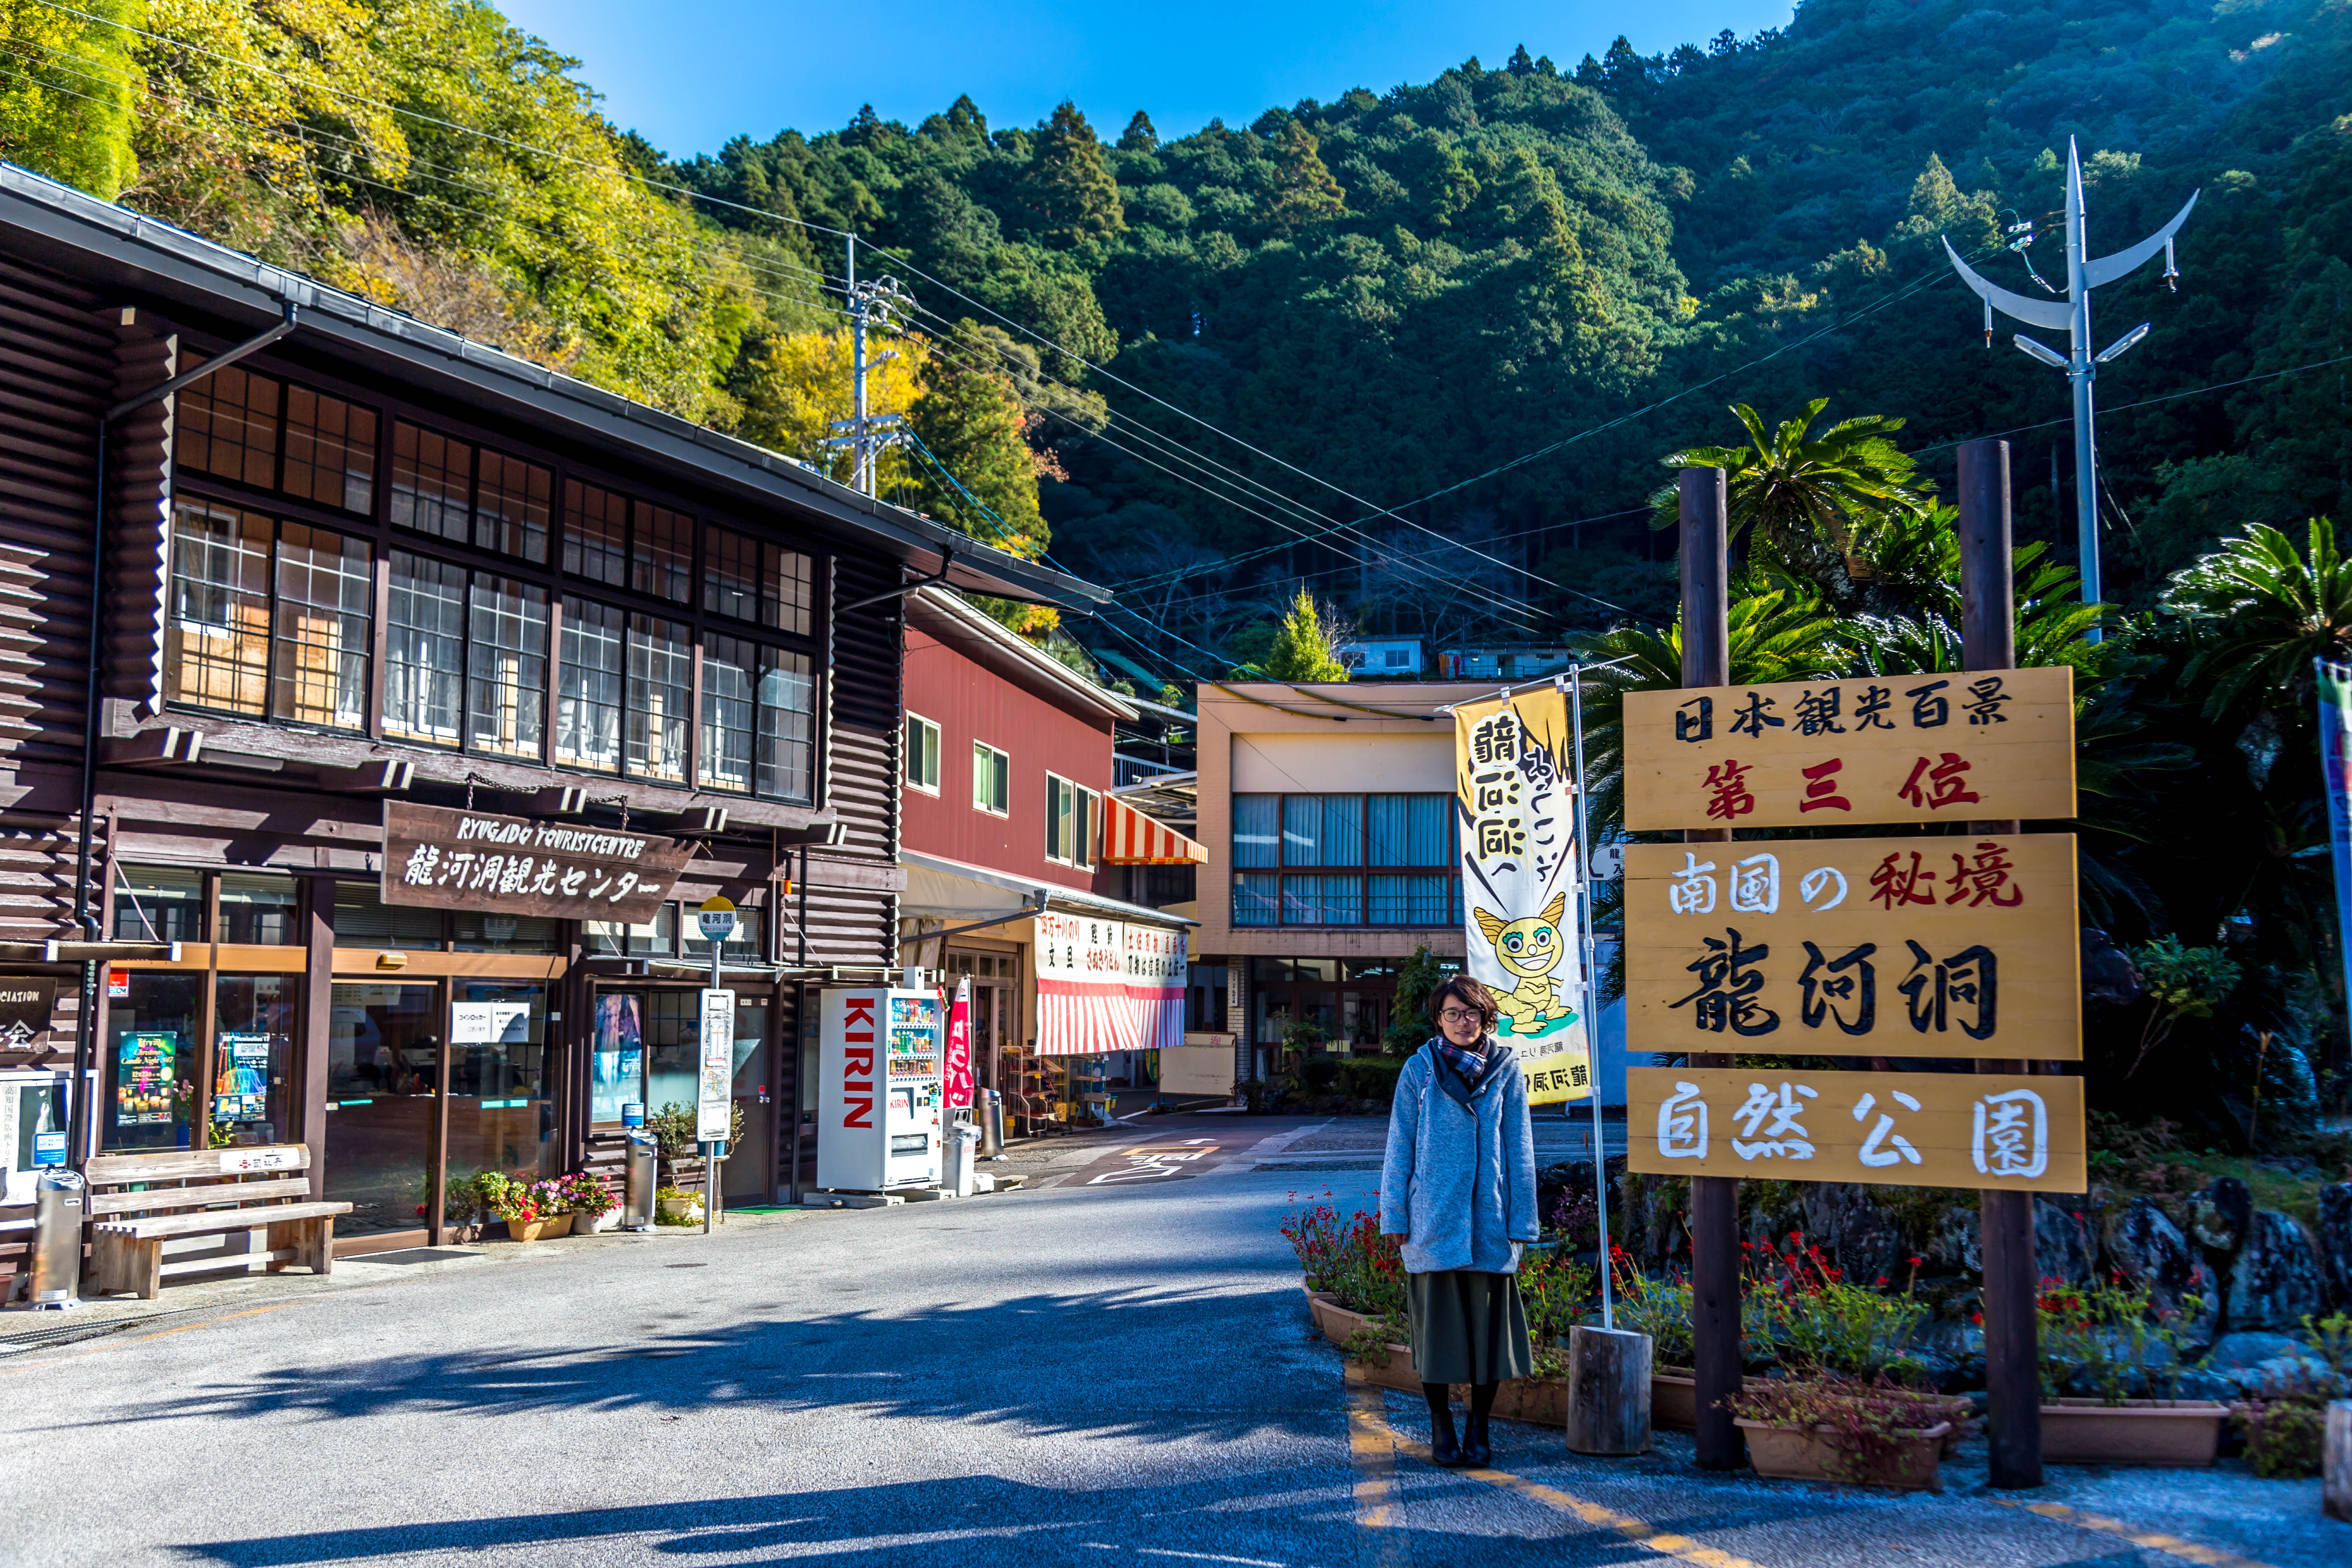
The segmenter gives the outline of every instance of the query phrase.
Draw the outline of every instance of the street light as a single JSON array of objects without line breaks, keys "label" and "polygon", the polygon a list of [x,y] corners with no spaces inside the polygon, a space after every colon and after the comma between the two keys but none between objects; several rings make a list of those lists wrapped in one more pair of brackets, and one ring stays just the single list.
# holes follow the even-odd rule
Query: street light
[{"label": "street light", "polygon": [[[2019,348],[2039,361],[2067,372],[2073,390],[2079,542],[2084,603],[2100,603],[2102,595],[2096,523],[2096,477],[2093,386],[2095,364],[2114,360],[2148,331],[2145,323],[2095,357],[2091,345],[2090,291],[2130,274],[2161,250],[2168,260],[2164,279],[2171,288],[2179,275],[2173,258],[2173,238],[2199,200],[2197,192],[2161,230],[2125,250],[2095,259],[2087,258],[2085,209],[2077,147],[2070,137],[2067,173],[2065,250],[2067,286],[2065,300],[2037,300],[2001,289],[1974,271],[1945,237],[1948,258],[1963,280],[1985,303],[1988,346],[1995,309],[2030,326],[2068,332],[2069,351],[2065,357],[2020,332],[2013,340]],[[2100,635],[2095,626],[2086,636],[2095,642]]]}]

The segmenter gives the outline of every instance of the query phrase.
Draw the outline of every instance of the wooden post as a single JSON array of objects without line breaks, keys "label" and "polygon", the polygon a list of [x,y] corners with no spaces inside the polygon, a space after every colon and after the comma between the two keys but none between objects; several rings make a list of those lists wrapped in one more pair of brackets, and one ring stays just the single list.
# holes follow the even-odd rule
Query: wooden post
[{"label": "wooden post", "polygon": [[[2043,1483],[2038,1359],[2037,1281],[2032,1193],[1987,1190],[1980,1193],[1980,1245],[1983,1270],[1982,1307],[1990,1413],[1990,1485],[2005,1489],[2036,1488]],[[1958,447],[1959,529],[1964,668],[1969,671],[2014,668],[2015,649],[2009,454],[2006,442],[1979,439]],[[1977,1071],[2020,1074],[2032,1070],[2026,1060],[1978,1058]],[[2021,824],[2011,821],[1972,821],[1973,833],[2016,834]]]},{"label": "wooden post", "polygon": [[1652,1343],[1646,1333],[1578,1325],[1570,1330],[1567,1446],[1576,1453],[1603,1456],[1636,1455],[1648,1451],[1652,1435],[1651,1406]]},{"label": "wooden post", "polygon": [[2352,1524],[2352,1400],[2336,1400],[2327,1405],[2325,1415],[2323,1484],[2323,1510],[2327,1516]]},{"label": "wooden post", "polygon": [[[1741,1390],[1740,1281],[1737,1182],[1727,1177],[1693,1177],[1690,1205],[1697,1464],[1706,1468],[1734,1469],[1745,1463],[1744,1441],[1730,1412],[1721,1406]],[[1682,681],[1685,688],[1730,684],[1727,592],[1727,486],[1725,469],[1685,468],[1679,473]],[[1732,1068],[1735,1059],[1728,1053],[1693,1053],[1691,1066]],[[1685,830],[1687,842],[1728,842],[1729,829]]]}]

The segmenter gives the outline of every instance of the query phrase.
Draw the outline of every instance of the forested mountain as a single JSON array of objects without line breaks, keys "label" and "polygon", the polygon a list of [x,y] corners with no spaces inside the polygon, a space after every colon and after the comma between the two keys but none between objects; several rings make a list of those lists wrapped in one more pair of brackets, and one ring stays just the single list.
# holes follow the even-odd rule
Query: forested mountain
[{"label": "forested mountain", "polygon": [[[1301,581],[1368,625],[1540,637],[1665,608],[1668,581],[1639,510],[1667,450],[1738,434],[1724,405],[1743,400],[1775,420],[1821,395],[1831,416],[1895,416],[1932,479],[1950,441],[2019,426],[2022,525],[2072,546],[2043,475],[2065,411],[2063,380],[2006,346],[1982,349],[1976,302],[1951,280],[1936,239],[1992,252],[2011,222],[2054,219],[2067,137],[2082,142],[2095,251],[2137,239],[2201,187],[2174,297],[2147,270],[2100,296],[2101,341],[2145,318],[2151,335],[2102,375],[2112,591],[2132,600],[2234,524],[2336,508],[2347,459],[2344,364],[2196,392],[2343,355],[2352,181],[2346,8],[2328,0],[1805,1],[1786,30],[1641,58],[1622,42],[1570,68],[1528,52],[1379,93],[1358,87],[1164,142],[1135,106],[1066,107],[1039,126],[998,126],[943,81],[940,111],[910,127],[863,114],[843,130],[738,138],[715,155],[677,162],[604,121],[568,60],[466,0],[0,1],[0,148],[11,158],[803,458],[846,399],[838,317],[844,229],[861,237],[860,274],[892,273],[916,301],[881,405],[911,407],[929,448],[992,517],[913,453],[896,455],[885,483],[908,501],[1131,591],[1171,674],[1251,642]],[[2023,258],[1995,253],[1980,266],[2030,292]],[[1597,39],[1530,39],[1564,60]],[[2048,276],[2061,260],[2048,237],[2026,255]],[[1315,546],[1293,535],[1370,519]]]}]

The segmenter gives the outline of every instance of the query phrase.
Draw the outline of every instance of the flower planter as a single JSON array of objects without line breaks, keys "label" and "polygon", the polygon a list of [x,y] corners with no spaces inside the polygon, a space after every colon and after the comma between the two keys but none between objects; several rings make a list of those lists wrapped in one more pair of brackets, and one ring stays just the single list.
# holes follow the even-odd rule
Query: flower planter
[{"label": "flower planter", "polygon": [[577,1235],[589,1235],[599,1234],[614,1222],[618,1211],[609,1209],[596,1215],[574,1210],[572,1215],[572,1233]]},{"label": "flower planter", "polygon": [[1654,1429],[1696,1430],[1696,1403],[1695,1373],[1688,1368],[1664,1366],[1654,1368],[1651,1383],[1652,1423]]},{"label": "flower planter", "polygon": [[1745,1432],[1750,1463],[1759,1475],[1778,1479],[1874,1485],[1907,1489],[1941,1490],[1939,1469],[1942,1444],[1950,1428],[1947,1422],[1927,1429],[1895,1434],[1895,1451],[1864,1464],[1859,1473],[1854,1472],[1852,1460],[1833,1443],[1833,1428],[1825,1426],[1808,1430],[1738,1418],[1735,1424]]},{"label": "flower planter", "polygon": [[2041,1407],[2043,1458],[2053,1463],[2135,1465],[2160,1467],[2210,1467],[2215,1463],[2221,1426],[2229,1413],[2227,1405],[2213,1402],[2132,1400],[2112,1406],[2092,1398],[2063,1398]]},{"label": "flower planter", "polygon": [[[1492,1414],[1496,1418],[1561,1427],[1566,1424],[1568,1388],[1566,1381],[1529,1378],[1506,1380],[1498,1389]],[[1309,1292],[1308,1300],[1318,1331],[1333,1345],[1341,1345],[1360,1331],[1374,1326],[1374,1320],[1340,1306],[1329,1292]],[[1380,1386],[1419,1394],[1423,1389],[1407,1344],[1389,1343],[1383,1359],[1378,1362],[1356,1361],[1367,1379]],[[1456,1384],[1454,1396],[1467,1404],[1467,1387]]]},{"label": "flower planter", "polygon": [[520,1242],[530,1242],[558,1237],[570,1234],[573,1215],[565,1213],[530,1220],[509,1219],[507,1223],[511,1239]]},{"label": "flower planter", "polygon": [[701,1221],[704,1212],[702,1200],[698,1195],[683,1198],[657,1198],[657,1210],[661,1218],[677,1224],[696,1224]]},{"label": "flower planter", "polygon": [[1340,1306],[1332,1292],[1308,1292],[1308,1301],[1316,1327],[1325,1339],[1335,1344],[1342,1343],[1360,1330],[1369,1326],[1372,1321],[1364,1315]]},{"label": "flower planter", "polygon": [[[1498,1387],[1492,1413],[1494,1417],[1564,1429],[1568,1420],[1569,1384],[1565,1379],[1527,1378],[1507,1380]],[[1467,1402],[1467,1388],[1456,1384],[1457,1394]]]}]

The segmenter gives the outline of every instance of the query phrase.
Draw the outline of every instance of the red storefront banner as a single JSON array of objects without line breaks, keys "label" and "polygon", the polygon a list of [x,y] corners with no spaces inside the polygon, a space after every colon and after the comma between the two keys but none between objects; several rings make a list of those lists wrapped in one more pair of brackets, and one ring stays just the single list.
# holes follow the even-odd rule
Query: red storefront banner
[{"label": "red storefront banner", "polygon": [[1184,931],[1048,910],[1037,919],[1038,1053],[1063,1056],[1168,1047],[1182,1045],[1187,938]]},{"label": "red storefront banner", "polygon": [[971,980],[967,977],[960,979],[947,1025],[942,1074],[943,1107],[950,1110],[972,1106],[974,1102],[974,1080],[971,1069]]}]

